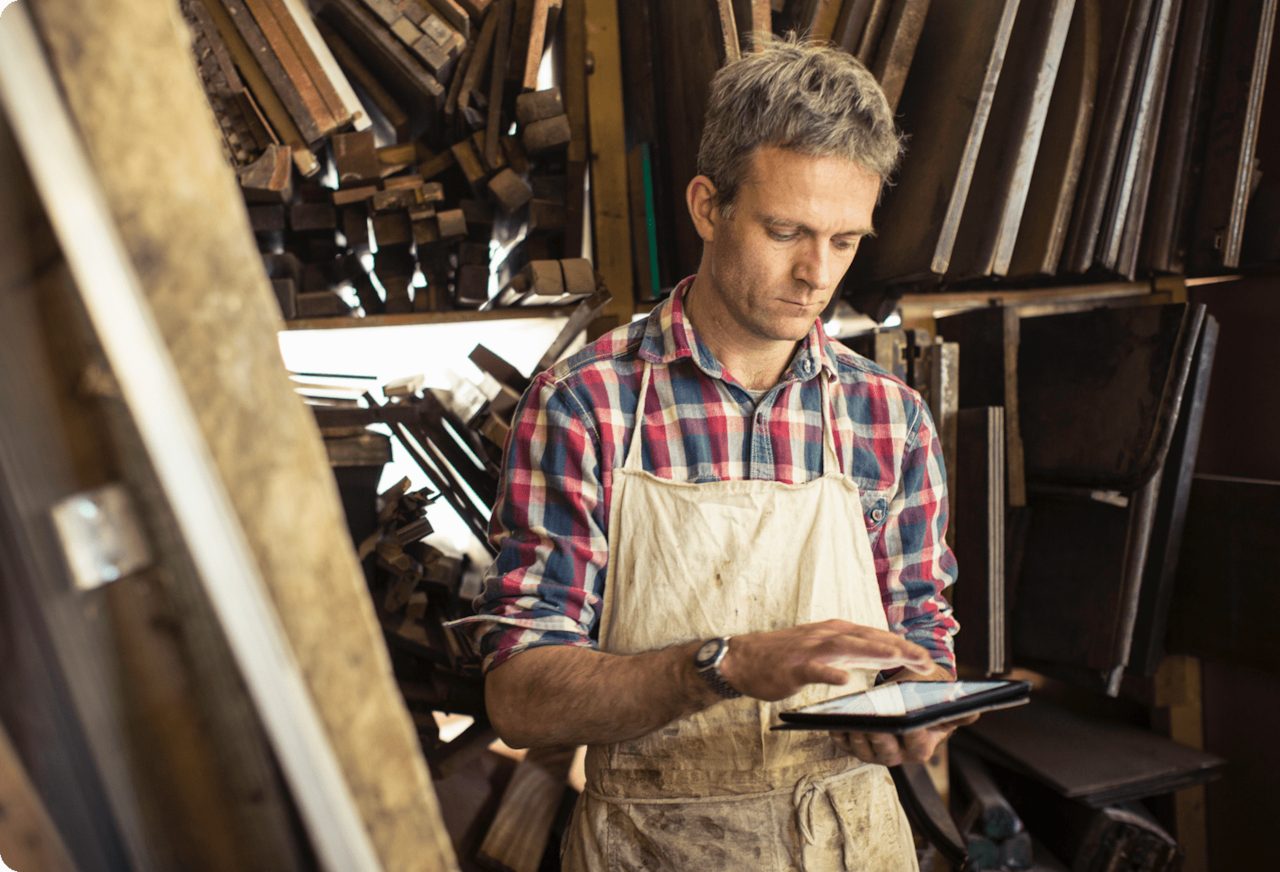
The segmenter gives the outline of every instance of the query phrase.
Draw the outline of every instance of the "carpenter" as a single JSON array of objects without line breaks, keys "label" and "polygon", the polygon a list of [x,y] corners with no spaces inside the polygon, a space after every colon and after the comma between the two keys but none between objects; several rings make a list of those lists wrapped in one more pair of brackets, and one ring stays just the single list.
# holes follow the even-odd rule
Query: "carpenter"
[{"label": "carpenter", "polygon": [[720,69],[713,82],[696,177],[686,187],[687,207],[704,244],[700,268],[644,319],[617,329],[535,379],[516,412],[490,535],[500,549],[471,622],[486,659],[486,698],[492,725],[513,747],[588,744],[587,783],[563,846],[564,869],[915,870],[912,837],[885,766],[926,759],[955,724],[894,736],[771,730],[779,711],[905,676],[953,681],[955,620],[941,592],[957,575],[946,541],[947,500],[939,437],[919,394],[825,334],[820,317],[873,224],[873,210],[899,162],[903,146],[881,89],[863,66],[839,49],[779,38]]}]

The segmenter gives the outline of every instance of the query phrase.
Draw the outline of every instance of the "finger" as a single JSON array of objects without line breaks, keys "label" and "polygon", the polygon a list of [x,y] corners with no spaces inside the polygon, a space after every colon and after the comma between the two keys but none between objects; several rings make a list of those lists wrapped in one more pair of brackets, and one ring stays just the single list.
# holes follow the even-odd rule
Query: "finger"
[{"label": "finger", "polygon": [[865,762],[872,763],[876,762],[874,752],[865,734],[844,732],[831,732],[832,736],[839,748]]},{"label": "finger", "polygon": [[948,735],[950,731],[940,731],[936,728],[931,728],[913,731],[902,736],[903,756],[905,760],[912,762],[925,762],[932,757],[939,742]]},{"label": "finger", "polygon": [[902,763],[902,749],[897,737],[891,734],[882,734],[872,733],[867,736],[874,758],[872,762],[879,763],[886,766],[895,766]]}]

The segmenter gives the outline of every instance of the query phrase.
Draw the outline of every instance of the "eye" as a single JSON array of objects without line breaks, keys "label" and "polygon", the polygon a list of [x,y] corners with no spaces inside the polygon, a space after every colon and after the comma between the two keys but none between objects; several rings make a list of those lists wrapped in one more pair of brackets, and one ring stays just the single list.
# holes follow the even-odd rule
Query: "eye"
[{"label": "eye", "polygon": [[782,242],[790,241],[795,239],[797,235],[795,232],[785,232],[769,229],[767,232],[771,239]]},{"label": "eye", "polygon": [[839,239],[833,240],[833,247],[838,251],[849,251],[857,248],[860,241],[860,237],[852,239]]}]

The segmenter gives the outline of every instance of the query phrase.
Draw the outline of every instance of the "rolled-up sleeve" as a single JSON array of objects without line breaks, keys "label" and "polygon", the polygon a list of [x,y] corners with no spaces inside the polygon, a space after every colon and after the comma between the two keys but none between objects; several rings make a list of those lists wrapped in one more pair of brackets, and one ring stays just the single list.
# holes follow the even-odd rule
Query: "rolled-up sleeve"
[{"label": "rolled-up sleeve", "polygon": [[873,554],[881,586],[882,599],[890,629],[930,650],[934,661],[954,671],[955,663],[952,638],[959,626],[942,591],[957,580],[957,567],[953,553],[945,542],[948,508],[945,467],[941,449],[928,408],[921,403],[916,406],[915,421],[908,427],[901,463],[898,489],[891,501],[882,534],[874,541]]},{"label": "rolled-up sleeve", "polygon": [[518,406],[505,449],[501,484],[490,526],[490,541],[500,550],[473,605],[478,615],[469,619],[487,671],[523,650],[544,645],[593,646],[604,583],[607,549],[596,436],[586,414],[572,394],[559,388],[546,372],[535,380]]}]

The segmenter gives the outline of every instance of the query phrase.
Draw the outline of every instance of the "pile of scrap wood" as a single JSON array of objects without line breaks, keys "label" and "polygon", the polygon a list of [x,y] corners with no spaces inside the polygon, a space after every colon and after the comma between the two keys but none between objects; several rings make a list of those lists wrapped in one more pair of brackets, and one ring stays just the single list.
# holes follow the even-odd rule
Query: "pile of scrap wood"
[{"label": "pile of scrap wood", "polygon": [[[564,84],[538,89],[544,55],[568,31],[559,27],[561,0],[323,0],[309,9],[298,0],[179,0],[192,34],[196,64],[248,206],[248,216],[285,319],[473,309],[486,304],[531,262],[571,259],[582,251],[582,208],[585,165],[585,69],[564,69]],[[556,293],[528,286],[502,297],[500,305],[541,305],[571,302],[595,291],[561,280]]]}]

